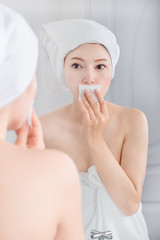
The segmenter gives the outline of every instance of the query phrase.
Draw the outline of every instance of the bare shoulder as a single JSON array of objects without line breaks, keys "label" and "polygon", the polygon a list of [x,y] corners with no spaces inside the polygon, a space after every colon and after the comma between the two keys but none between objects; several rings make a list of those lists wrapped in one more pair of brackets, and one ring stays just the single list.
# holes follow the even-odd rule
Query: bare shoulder
[{"label": "bare shoulder", "polygon": [[118,120],[116,121],[120,121],[118,122],[126,127],[124,128],[128,128],[128,130],[130,130],[138,127],[139,128],[143,128],[147,129],[148,128],[148,124],[147,119],[143,111],[140,110],[135,108],[129,108],[121,106],[116,104],[110,103],[108,103],[108,107],[110,112],[111,112],[111,119],[114,118]]},{"label": "bare shoulder", "polygon": [[[18,177],[29,178],[29,181],[36,181],[38,185],[41,184],[51,184],[53,187],[55,184],[59,186],[64,185],[68,180],[68,182],[77,178],[77,170],[75,165],[71,158],[65,153],[57,150],[47,150],[49,149],[41,150],[37,150],[33,149],[27,150],[6,142],[0,142],[0,155],[1,159],[0,164],[3,165],[4,173],[10,175],[14,174]],[[13,166],[19,166],[16,168]],[[2,159],[5,158],[5,161]]]},{"label": "bare shoulder", "polygon": [[[42,174],[43,178],[42,177],[44,183],[45,181],[47,186],[53,194],[53,199],[56,204],[57,208],[59,208],[59,213],[62,217],[64,215],[64,211],[66,211],[66,206],[68,207],[72,201],[73,200],[73,196],[79,196],[80,192],[80,186],[77,168],[73,161],[68,155],[63,152],[56,150],[44,150],[42,154],[38,150],[37,157],[37,167]],[[64,198],[67,204],[68,205],[64,205]]]},{"label": "bare shoulder", "polygon": [[126,119],[126,126],[128,126],[128,131],[133,133],[135,131],[140,132],[138,133],[142,132],[146,132],[147,134],[148,130],[148,124],[147,119],[145,115],[142,111],[138,109],[127,108],[124,110],[124,114]]},{"label": "bare shoulder", "polygon": [[[33,236],[29,239],[34,239],[36,234],[38,240],[43,236],[48,239],[53,239],[53,238],[57,231],[57,227],[61,224],[63,227],[68,225],[62,221],[65,217],[68,221],[69,214],[72,214],[73,201],[78,196],[80,200],[80,186],[78,180],[78,175],[74,164],[68,155],[62,152],[54,150],[36,150],[32,149],[30,150],[21,148],[17,146],[0,141],[0,182],[2,186],[1,202],[2,218],[7,219],[8,226],[19,226],[21,223],[23,232],[29,229],[32,224],[35,233],[33,235],[31,230],[28,236]],[[12,219],[11,212],[16,212],[16,216]],[[28,217],[24,219],[24,215]],[[14,229],[13,232],[15,234]]]},{"label": "bare shoulder", "polygon": [[45,149],[46,150],[30,150],[29,153],[28,158],[32,159],[31,161],[33,161],[33,156],[34,157],[34,161],[40,166],[41,164],[41,168],[39,167],[43,171],[45,170],[49,172],[54,176],[52,177],[56,177],[64,179],[66,175],[66,177],[71,175],[74,176],[77,174],[77,170],[75,165],[71,158],[65,153],[61,151]]}]

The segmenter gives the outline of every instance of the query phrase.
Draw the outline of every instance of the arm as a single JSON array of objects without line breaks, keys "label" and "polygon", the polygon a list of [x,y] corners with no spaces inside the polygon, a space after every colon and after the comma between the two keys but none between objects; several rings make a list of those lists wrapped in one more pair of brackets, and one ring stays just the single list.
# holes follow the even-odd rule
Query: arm
[{"label": "arm", "polygon": [[134,214],[137,210],[139,206],[141,198],[142,188],[145,176],[147,154],[148,142],[148,127],[146,119],[143,113],[139,111],[135,110],[132,111],[130,122],[125,139],[123,146],[121,160],[121,166],[117,161],[103,139],[102,134],[104,126],[108,120],[108,114],[107,107],[104,101],[97,92],[97,96],[99,100],[99,106],[94,103],[93,97],[88,95],[88,100],[83,98],[83,103],[81,103],[81,108],[83,115],[85,119],[85,133],[91,158],[98,171],[101,178],[106,188],[113,200],[117,205],[124,213],[126,215],[130,215]]}]

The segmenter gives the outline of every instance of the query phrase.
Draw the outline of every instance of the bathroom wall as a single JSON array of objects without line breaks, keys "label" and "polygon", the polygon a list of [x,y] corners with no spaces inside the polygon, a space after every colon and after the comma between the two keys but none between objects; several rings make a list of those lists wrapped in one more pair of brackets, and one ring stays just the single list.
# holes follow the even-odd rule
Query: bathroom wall
[{"label": "bathroom wall", "polygon": [[[139,108],[146,114],[149,125],[149,145],[147,171],[143,192],[142,200],[143,206],[143,211],[148,227],[151,240],[160,240],[160,230],[159,226],[160,220],[160,190],[159,186],[160,180],[160,126],[159,128],[160,119],[160,48],[159,44],[160,40],[160,0],[33,0],[1,0],[1,2],[19,11],[29,22],[38,36],[41,25],[51,21],[67,18],[89,18],[107,26],[116,34],[121,51],[120,59],[116,69],[116,74],[106,98],[108,100],[127,107]],[[37,76],[39,85],[35,105],[38,116],[48,112],[72,101],[70,93],[57,93],[53,95],[47,95],[44,89],[41,74],[40,64],[38,65]],[[8,137],[11,142],[14,138],[14,135],[12,132]]]}]

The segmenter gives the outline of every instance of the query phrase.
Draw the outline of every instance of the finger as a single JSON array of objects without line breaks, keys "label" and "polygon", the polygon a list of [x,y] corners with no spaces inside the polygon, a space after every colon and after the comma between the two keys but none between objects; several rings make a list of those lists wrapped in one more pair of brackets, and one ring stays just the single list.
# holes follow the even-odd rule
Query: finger
[{"label": "finger", "polygon": [[107,105],[105,101],[102,97],[100,91],[99,92],[96,88],[94,92],[96,96],[100,106],[100,110],[102,114],[103,114],[108,117],[106,118],[109,118],[109,115]]},{"label": "finger", "polygon": [[86,107],[87,110],[89,114],[90,118],[91,119],[95,119],[95,114],[92,108],[92,107],[88,101],[85,95],[82,93],[81,96],[83,102],[85,107]]},{"label": "finger", "polygon": [[22,125],[22,128],[15,131],[17,135],[17,139],[15,143],[15,144],[23,147],[27,147],[28,136],[29,132],[29,128],[27,124],[25,123],[23,127]]},{"label": "finger", "polygon": [[30,132],[29,130],[28,143],[28,147],[44,148],[44,144],[43,137],[42,129],[40,121],[36,114],[34,110],[33,109],[32,116],[32,126],[29,128]]},{"label": "finger", "polygon": [[39,119],[36,114],[34,110],[32,112],[32,126],[35,127],[39,127],[40,123]]},{"label": "finger", "polygon": [[89,122],[90,121],[90,117],[88,112],[83,102],[81,101],[79,101],[80,108],[84,117],[85,121]]}]

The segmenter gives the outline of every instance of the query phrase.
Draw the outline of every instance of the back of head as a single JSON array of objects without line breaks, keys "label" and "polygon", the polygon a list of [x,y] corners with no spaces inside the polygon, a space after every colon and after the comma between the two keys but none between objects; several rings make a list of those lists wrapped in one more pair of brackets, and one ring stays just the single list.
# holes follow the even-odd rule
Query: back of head
[{"label": "back of head", "polygon": [[30,84],[32,80],[35,73],[36,69],[38,54],[38,44],[37,39],[35,35],[29,26],[21,15],[1,4],[0,5],[0,108],[8,104],[20,96]]}]

